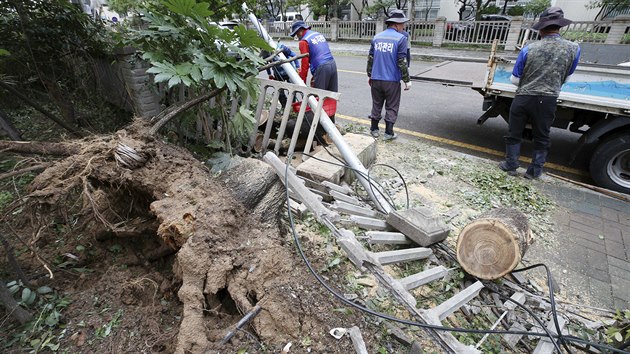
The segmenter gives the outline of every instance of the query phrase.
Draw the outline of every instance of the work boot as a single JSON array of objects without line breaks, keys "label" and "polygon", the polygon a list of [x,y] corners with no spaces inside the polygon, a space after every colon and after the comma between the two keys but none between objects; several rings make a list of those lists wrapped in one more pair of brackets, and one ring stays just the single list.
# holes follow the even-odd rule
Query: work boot
[{"label": "work boot", "polygon": [[397,139],[398,135],[394,133],[393,129],[394,123],[388,122],[386,120],[386,128],[385,133],[383,139],[385,141],[393,140]]},{"label": "work boot", "polygon": [[542,174],[543,166],[546,161],[546,157],[549,151],[546,150],[534,150],[532,160],[528,167],[526,172],[524,176],[527,179],[535,179],[539,178]]},{"label": "work boot", "polygon": [[508,175],[512,176],[516,176],[516,170],[518,169],[519,165],[518,159],[520,155],[520,143],[518,144],[506,144],[506,157],[504,161],[500,162],[499,167],[501,170],[505,171]]},{"label": "work boot", "polygon": [[378,126],[379,120],[373,119],[371,117],[371,124],[370,133],[372,137],[377,138],[379,137],[379,128]]}]

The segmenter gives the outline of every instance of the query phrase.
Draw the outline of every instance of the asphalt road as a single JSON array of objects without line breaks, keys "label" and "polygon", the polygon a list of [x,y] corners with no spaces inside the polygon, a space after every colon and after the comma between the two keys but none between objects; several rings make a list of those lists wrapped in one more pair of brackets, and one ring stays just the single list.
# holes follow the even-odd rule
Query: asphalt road
[{"label": "asphalt road", "polygon": [[[447,86],[436,83],[413,82],[412,88],[408,91],[403,91],[398,119],[395,127],[400,132],[427,139],[447,147],[463,151],[475,155],[492,158],[499,161],[503,155],[504,148],[503,137],[507,132],[507,124],[501,117],[491,118],[481,126],[477,126],[477,118],[483,114],[482,107],[483,98],[478,92],[466,87]],[[368,115],[371,109],[371,96],[365,72],[366,58],[362,56],[341,55],[337,54],[335,58],[337,63],[341,96],[337,117],[359,123],[369,125]],[[591,182],[587,174],[588,160],[582,157],[570,165],[569,159],[579,135],[563,130],[552,128],[552,147],[546,168],[554,173],[584,182]],[[412,61],[410,70],[412,74],[437,63]],[[525,143],[522,150],[523,156],[531,156],[531,143]],[[525,168],[527,163],[521,163]]]}]

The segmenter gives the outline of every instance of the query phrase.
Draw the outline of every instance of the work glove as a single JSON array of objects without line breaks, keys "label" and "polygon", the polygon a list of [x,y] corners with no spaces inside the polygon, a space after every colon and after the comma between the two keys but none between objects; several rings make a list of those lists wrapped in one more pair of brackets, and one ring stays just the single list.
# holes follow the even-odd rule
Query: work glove
[{"label": "work glove", "polygon": [[405,84],[404,89],[405,91],[409,90],[411,88],[412,84],[411,82],[404,82],[404,86]]},{"label": "work glove", "polygon": [[371,78],[368,78],[368,85],[371,87],[372,82]]}]

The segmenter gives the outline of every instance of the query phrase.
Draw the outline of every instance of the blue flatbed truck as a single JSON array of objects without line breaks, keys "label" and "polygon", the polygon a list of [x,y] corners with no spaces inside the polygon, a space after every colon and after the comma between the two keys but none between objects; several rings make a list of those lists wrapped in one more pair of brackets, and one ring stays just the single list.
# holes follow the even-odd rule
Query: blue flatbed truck
[{"label": "blue flatbed truck", "polygon": [[[576,146],[571,157],[571,161],[581,154],[590,154],[589,171],[592,178],[598,186],[620,192],[630,194],[630,67],[615,65],[587,64],[580,63],[575,72],[563,86],[558,101],[556,116],[553,127],[564,129],[576,133]],[[411,77],[415,80],[435,82],[450,85],[467,86],[483,95],[483,108],[485,112],[477,121],[481,126],[487,119],[500,116],[507,122],[509,118],[509,108],[515,95],[516,87],[508,81],[515,61],[497,57],[493,50],[487,62],[471,61],[448,61],[435,65]]]}]

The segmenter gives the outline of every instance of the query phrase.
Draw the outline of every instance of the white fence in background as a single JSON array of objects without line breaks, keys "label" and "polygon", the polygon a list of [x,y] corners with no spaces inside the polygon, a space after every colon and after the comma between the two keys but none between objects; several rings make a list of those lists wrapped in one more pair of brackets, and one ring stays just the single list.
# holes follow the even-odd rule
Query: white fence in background
[{"label": "white fence in background", "polygon": [[[537,38],[538,32],[530,28],[534,22],[520,17],[516,17],[509,21],[448,21],[444,18],[427,21],[408,21],[406,29],[410,36],[412,44],[430,44],[435,46],[463,44],[470,45],[491,45],[494,39],[499,39],[499,45],[506,49],[510,49],[522,45],[525,41]],[[561,29],[562,37],[579,42],[615,44],[630,44],[630,15],[621,15],[614,19],[602,21],[577,21]],[[384,30],[385,26],[384,21],[352,21],[332,20],[330,21],[308,21],[307,23],[312,29],[321,33],[332,41],[344,40],[370,41],[374,35]],[[270,35],[277,38],[284,38],[289,37],[291,26],[290,22],[265,22],[265,26]]]}]

